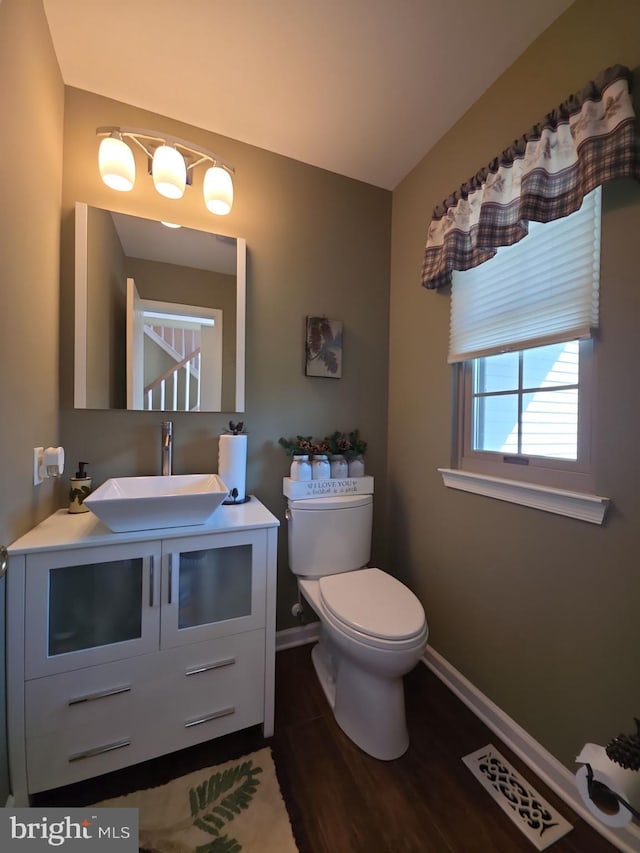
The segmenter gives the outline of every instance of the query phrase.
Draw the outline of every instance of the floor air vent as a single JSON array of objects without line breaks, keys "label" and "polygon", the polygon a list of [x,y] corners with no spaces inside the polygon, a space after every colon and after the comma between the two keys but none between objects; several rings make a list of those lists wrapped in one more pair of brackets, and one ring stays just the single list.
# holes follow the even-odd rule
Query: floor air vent
[{"label": "floor air vent", "polygon": [[465,764],[496,802],[538,850],[544,850],[571,830],[572,826],[535,791],[517,772],[492,744],[461,758]]}]

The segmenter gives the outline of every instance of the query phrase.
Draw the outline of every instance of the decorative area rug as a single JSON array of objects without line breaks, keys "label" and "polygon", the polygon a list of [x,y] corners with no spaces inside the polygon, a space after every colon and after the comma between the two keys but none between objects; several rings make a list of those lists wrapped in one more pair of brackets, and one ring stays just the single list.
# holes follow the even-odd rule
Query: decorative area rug
[{"label": "decorative area rug", "polygon": [[298,853],[288,814],[281,794],[270,749],[264,748],[242,758],[204,769],[176,779],[166,784],[95,804],[101,808],[118,807],[139,809],[139,849],[151,853]]},{"label": "decorative area rug", "polygon": [[524,780],[493,745],[489,745],[461,759],[496,802],[535,846],[539,850],[544,850],[571,830],[572,826],[543,798]]}]

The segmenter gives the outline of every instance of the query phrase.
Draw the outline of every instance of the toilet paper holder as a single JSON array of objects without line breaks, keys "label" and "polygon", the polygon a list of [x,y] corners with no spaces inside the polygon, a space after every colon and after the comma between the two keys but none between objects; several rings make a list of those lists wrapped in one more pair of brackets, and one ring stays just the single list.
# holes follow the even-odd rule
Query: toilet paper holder
[{"label": "toilet paper holder", "polygon": [[244,498],[239,498],[238,494],[238,489],[234,487],[229,493],[229,497],[222,501],[223,505],[240,505],[246,503],[250,500],[250,496],[246,494]]},{"label": "toilet paper holder", "polygon": [[611,801],[615,801],[620,805],[629,810],[636,820],[640,820],[640,811],[637,810],[620,795],[598,781],[594,777],[593,769],[589,763],[584,764],[587,774],[587,788],[590,799],[600,808],[604,811],[616,812],[610,805]]}]

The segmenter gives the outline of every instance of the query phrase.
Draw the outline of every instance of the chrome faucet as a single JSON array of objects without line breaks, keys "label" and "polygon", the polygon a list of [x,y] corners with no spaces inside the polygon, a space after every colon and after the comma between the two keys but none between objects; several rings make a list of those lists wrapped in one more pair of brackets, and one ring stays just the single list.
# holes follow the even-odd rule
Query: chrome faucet
[{"label": "chrome faucet", "polygon": [[161,472],[162,476],[167,476],[172,474],[173,425],[173,421],[163,421],[161,425],[161,434],[162,438],[161,449]]}]

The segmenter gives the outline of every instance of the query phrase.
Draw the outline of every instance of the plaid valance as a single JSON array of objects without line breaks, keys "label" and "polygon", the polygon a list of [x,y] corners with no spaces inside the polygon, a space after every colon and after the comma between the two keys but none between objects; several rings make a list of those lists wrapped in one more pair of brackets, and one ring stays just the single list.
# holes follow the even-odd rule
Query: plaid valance
[{"label": "plaid valance", "polygon": [[470,269],[493,257],[497,247],[513,244],[526,236],[529,221],[546,222],[563,217],[580,208],[584,196],[597,186],[617,177],[640,177],[640,163],[635,116],[630,95],[630,71],[621,65],[605,70],[578,94],[570,97],[436,208],[429,227],[422,271],[422,284],[429,289],[436,289],[451,282],[451,271]]}]

